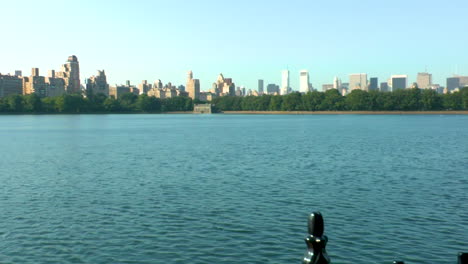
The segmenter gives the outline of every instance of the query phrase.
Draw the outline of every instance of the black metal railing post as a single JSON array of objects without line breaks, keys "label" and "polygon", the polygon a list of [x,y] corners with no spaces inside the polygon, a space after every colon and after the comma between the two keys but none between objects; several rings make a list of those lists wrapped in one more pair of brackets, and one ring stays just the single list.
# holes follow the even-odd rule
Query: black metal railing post
[{"label": "black metal railing post", "polygon": [[309,216],[308,227],[308,231],[309,235],[305,239],[308,249],[305,255],[303,260],[303,264],[327,264],[331,263],[329,257],[326,252],[326,245],[328,240],[327,236],[323,235],[324,231],[324,221],[322,216],[320,212],[314,212]]},{"label": "black metal railing post", "polygon": [[[303,264],[330,264],[331,262],[329,257],[326,252],[326,246],[328,241],[328,237],[324,235],[324,222],[323,217],[320,212],[314,212],[309,216],[308,225],[308,231],[309,235],[306,237],[305,241],[307,245],[307,251],[303,259]],[[458,264],[468,264],[468,253],[459,253],[458,258]],[[394,261],[393,264],[406,264],[402,261]]]},{"label": "black metal railing post", "polygon": [[468,253],[459,253],[458,258],[458,264],[468,264]]}]

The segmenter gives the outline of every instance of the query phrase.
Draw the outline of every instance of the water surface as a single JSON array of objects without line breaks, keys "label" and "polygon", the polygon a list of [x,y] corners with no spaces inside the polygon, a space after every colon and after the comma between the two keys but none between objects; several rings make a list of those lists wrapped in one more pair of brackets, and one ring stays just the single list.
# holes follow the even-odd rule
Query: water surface
[{"label": "water surface", "polygon": [[0,263],[300,263],[305,249],[306,224],[308,213],[319,209],[324,215],[329,243],[327,249],[333,263],[390,263],[395,259],[402,259],[409,263],[456,263],[456,253],[468,250],[468,116],[385,116],[347,115],[325,116],[127,115],[57,115],[53,116],[0,116]]}]

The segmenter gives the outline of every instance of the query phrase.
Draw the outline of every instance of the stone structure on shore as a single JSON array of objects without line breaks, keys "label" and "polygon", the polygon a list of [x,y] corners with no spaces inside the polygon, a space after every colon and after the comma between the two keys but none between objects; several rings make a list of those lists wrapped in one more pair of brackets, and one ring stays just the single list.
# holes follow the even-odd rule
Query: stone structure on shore
[{"label": "stone structure on shore", "polygon": [[212,112],[212,105],[210,104],[195,104],[194,107],[194,113],[197,114],[211,114]]}]

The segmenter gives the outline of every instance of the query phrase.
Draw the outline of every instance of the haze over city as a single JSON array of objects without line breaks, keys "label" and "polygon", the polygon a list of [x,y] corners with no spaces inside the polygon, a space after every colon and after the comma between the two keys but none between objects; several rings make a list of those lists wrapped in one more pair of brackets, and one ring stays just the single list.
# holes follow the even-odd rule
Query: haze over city
[{"label": "haze over city", "polygon": [[349,74],[364,72],[383,81],[396,74],[408,74],[410,83],[416,81],[416,74],[426,70],[433,74],[433,82],[445,85],[445,79],[457,73],[465,76],[468,72],[468,55],[466,51],[468,20],[463,18],[468,10],[468,2],[459,0],[447,1],[396,1],[383,5],[375,5],[375,1],[336,1],[329,3],[314,1],[291,1],[287,2],[257,1],[143,1],[83,1],[72,3],[57,1],[3,1],[0,20],[6,41],[2,41],[2,58],[0,62],[0,73],[6,73],[21,70],[28,73],[32,67],[40,68],[43,73],[50,69],[56,69],[70,54],[76,54],[80,59],[80,76],[82,80],[96,73],[98,69],[105,69],[110,84],[119,84],[129,80],[136,85],[145,79],[151,82],[158,79],[176,84],[185,84],[187,70],[193,70],[201,84],[201,90],[209,90],[219,73],[233,78],[237,86],[244,86],[250,89],[257,89],[257,79],[264,79],[266,83],[281,83],[281,70],[289,69],[291,73],[291,88],[299,90],[299,70],[309,69],[311,83],[318,90],[323,84],[331,83],[336,75],[346,81]]}]

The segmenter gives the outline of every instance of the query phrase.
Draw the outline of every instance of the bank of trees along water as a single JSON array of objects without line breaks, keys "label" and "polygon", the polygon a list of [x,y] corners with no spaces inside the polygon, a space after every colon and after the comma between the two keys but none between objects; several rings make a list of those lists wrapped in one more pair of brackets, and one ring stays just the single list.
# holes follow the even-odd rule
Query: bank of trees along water
[{"label": "bank of trees along water", "polygon": [[160,99],[143,95],[138,96],[132,93],[128,93],[115,100],[113,97],[108,98],[103,95],[97,95],[86,98],[78,94],[65,95],[57,97],[53,97],[39,98],[36,94],[26,95],[14,95],[4,98],[0,98],[0,112],[13,113],[120,113],[143,112],[153,113],[179,111],[193,111],[193,101],[189,98],[183,97],[179,97],[168,99]]},{"label": "bank of trees along water", "polygon": [[243,97],[224,97],[216,98],[212,103],[221,111],[427,111],[450,110],[468,110],[468,88],[464,88],[459,92],[448,94],[439,94],[433,90],[411,89],[398,90],[394,92],[384,92],[374,91],[368,92],[360,90],[355,90],[346,96],[343,96],[335,89],[324,92],[310,92],[306,94],[296,93],[298,92],[283,96],[276,96],[266,95],[258,97],[251,96]]},{"label": "bank of trees along water", "polygon": [[[303,94],[297,92],[282,96],[265,95],[257,97],[253,96],[241,97],[221,97],[214,99],[211,103],[215,105],[215,111],[426,111],[449,110],[468,110],[468,87],[458,92],[441,95],[432,90],[406,89],[393,92],[364,91],[356,90],[345,96],[341,96],[337,90],[329,90],[325,92],[311,92]],[[97,95],[86,98],[80,95],[65,95],[58,97],[39,98],[36,94],[26,95],[14,95],[4,98],[0,98],[0,112],[7,113],[124,113],[141,112],[154,113],[188,111],[193,111],[193,103],[202,103],[186,97],[179,97],[167,99],[161,99],[144,95],[136,95],[130,93],[122,95],[119,99],[108,98],[103,95]]]}]

